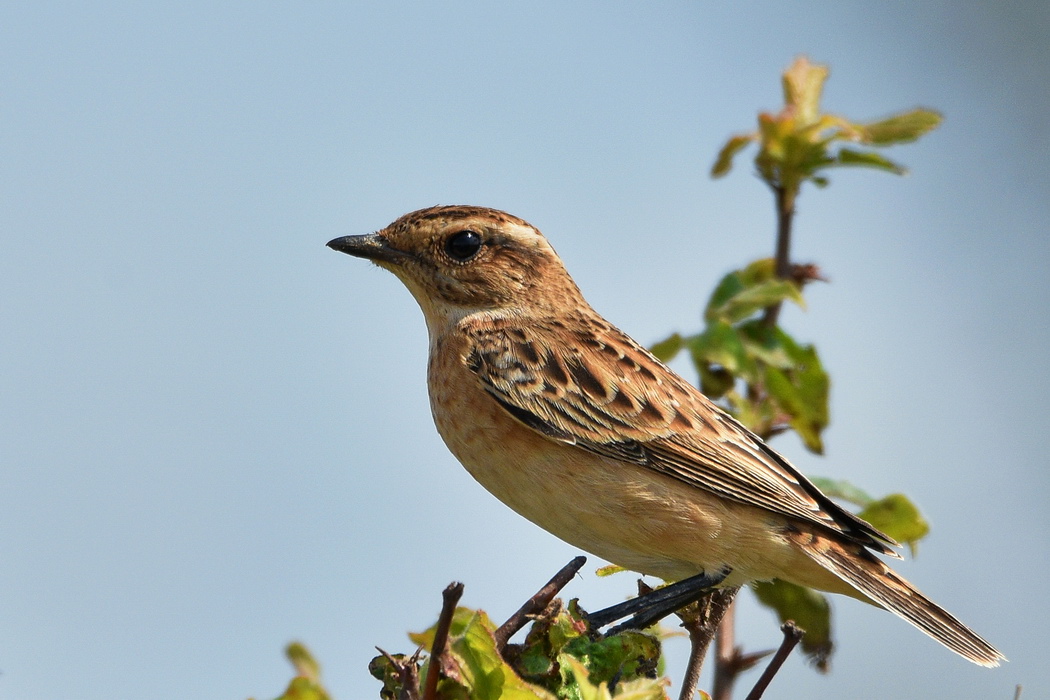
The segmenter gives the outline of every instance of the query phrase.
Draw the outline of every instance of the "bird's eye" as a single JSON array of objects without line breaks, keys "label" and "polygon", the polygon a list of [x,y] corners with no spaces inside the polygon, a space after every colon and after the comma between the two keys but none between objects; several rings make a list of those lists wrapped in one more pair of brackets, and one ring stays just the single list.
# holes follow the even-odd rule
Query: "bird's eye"
[{"label": "bird's eye", "polygon": [[451,235],[447,240],[445,244],[445,251],[451,258],[457,261],[464,262],[475,256],[481,248],[482,244],[481,236],[476,232],[469,230],[464,230]]}]

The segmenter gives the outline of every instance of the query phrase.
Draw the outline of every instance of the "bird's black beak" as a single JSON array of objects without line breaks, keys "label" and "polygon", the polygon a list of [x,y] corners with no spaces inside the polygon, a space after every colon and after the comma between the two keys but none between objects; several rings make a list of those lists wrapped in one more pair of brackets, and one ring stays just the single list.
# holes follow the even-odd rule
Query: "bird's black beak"
[{"label": "bird's black beak", "polygon": [[386,239],[376,232],[368,235],[347,236],[334,239],[327,243],[328,248],[357,257],[369,259],[378,262],[385,262],[396,263],[401,261],[408,255],[402,251],[390,247]]}]

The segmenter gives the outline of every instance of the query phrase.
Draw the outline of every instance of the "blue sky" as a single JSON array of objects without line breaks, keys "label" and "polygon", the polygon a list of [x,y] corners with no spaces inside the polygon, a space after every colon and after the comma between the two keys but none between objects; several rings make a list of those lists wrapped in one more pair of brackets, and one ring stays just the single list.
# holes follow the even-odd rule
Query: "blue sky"
[{"label": "blue sky", "polygon": [[[785,312],[784,323],[799,337],[817,342],[834,383],[826,457],[810,456],[789,436],[775,444],[808,473],[848,478],[873,493],[907,492],[932,521],[933,533],[900,571],[1005,651],[1011,662],[997,672],[972,667],[889,615],[846,599],[837,603],[838,650],[830,677],[820,677],[794,656],[765,697],[1010,697],[1018,682],[1033,699],[1050,693],[1046,666],[1050,527],[1045,439],[1050,251],[1050,10],[1045,3],[767,3],[749,3],[268,3],[25,3],[0,9],[0,328],[0,699],[273,697],[291,677],[281,648],[297,638],[315,650],[336,699],[377,697],[365,667],[376,646],[410,651],[405,633],[431,624],[449,580],[466,583],[465,603],[503,619],[577,551],[514,515],[475,484],[443,447],[431,424],[424,383],[427,335],[415,304],[393,276],[324,248],[331,237],[376,230],[406,211],[438,203],[492,205],[528,219],[548,235],[594,307],[643,343],[698,329],[701,304],[722,273],[772,251],[771,198],[745,166],[717,183],[706,172],[725,137],[752,127],[756,111],[780,106],[779,73],[801,52],[832,67],[825,108],[861,120],[924,104],[946,114],[944,126],[921,142],[889,153],[913,170],[907,178],[862,171],[835,173],[827,191],[806,190],[799,204],[795,258],[819,263],[833,283],[809,289],[809,310]],[[595,609],[635,589],[631,575],[596,580],[594,559],[566,592]],[[737,638],[750,650],[774,646],[780,637],[771,616],[744,601]],[[671,675],[678,683],[686,644],[671,643]]]}]

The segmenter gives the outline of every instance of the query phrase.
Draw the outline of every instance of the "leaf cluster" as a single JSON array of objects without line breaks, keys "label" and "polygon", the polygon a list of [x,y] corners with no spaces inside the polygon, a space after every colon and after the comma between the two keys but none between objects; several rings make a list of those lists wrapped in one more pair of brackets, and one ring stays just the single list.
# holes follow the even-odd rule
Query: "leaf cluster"
[{"label": "leaf cluster", "polygon": [[296,674],[284,692],[275,700],[331,700],[320,679],[320,666],[306,647],[302,643],[292,642],[285,650],[286,656],[292,664]]},{"label": "leaf cluster", "polygon": [[706,327],[696,335],[684,336],[676,333],[650,348],[665,363],[686,349],[699,376],[701,390],[711,399],[719,401],[746,426],[762,438],[768,438],[789,428],[795,429],[809,450],[823,452],[822,432],[828,423],[828,397],[830,382],[814,346],[798,342],[782,328],[768,324],[761,315],[767,307],[789,300],[804,308],[802,292],[803,279],[779,279],[775,273],[774,259],[757,260],[744,268],[725,275],[716,287],[705,307],[704,316]]},{"label": "leaf cluster", "polygon": [[[493,637],[496,627],[486,613],[459,606],[453,615],[446,652],[437,663],[441,664],[436,698],[442,700],[610,700],[666,700],[666,681],[656,679],[662,651],[659,638],[646,632],[632,631],[606,636],[593,634],[574,602],[566,609],[555,603],[533,623],[523,643],[508,646],[502,655]],[[384,684],[379,696],[385,700],[405,697],[403,666],[407,663],[417,663],[416,671],[408,677],[425,678],[434,659],[433,655],[423,660],[402,655],[383,655],[373,658],[368,670]],[[436,630],[434,626],[423,632],[408,635],[422,649],[431,650]]]},{"label": "leaf cluster", "polygon": [[825,172],[830,168],[848,166],[869,167],[900,175],[906,173],[906,169],[872,149],[858,149],[843,144],[857,144],[878,148],[914,141],[940,124],[942,117],[936,111],[920,108],[903,112],[873,122],[854,122],[844,117],[820,112],[820,99],[829,71],[826,66],[810,63],[806,57],[799,57],[782,77],[785,106],[778,114],[760,112],[757,131],[733,136],[722,147],[711,170],[712,177],[722,177],[731,170],[734,157],[753,142],[760,146],[755,159],[756,172],[772,188],[795,194],[806,180],[822,187],[829,183]]},{"label": "leaf cluster", "polygon": [[[800,343],[776,323],[780,306],[787,300],[804,308],[802,286],[821,275],[815,266],[791,265],[787,257],[794,203],[803,182],[809,181],[821,187],[828,185],[828,168],[860,165],[902,175],[906,169],[872,149],[913,141],[941,124],[941,115],[929,109],[916,109],[871,122],[855,122],[838,115],[821,113],[820,101],[829,70],[800,56],[783,74],[784,108],[778,113],[759,113],[757,131],[732,136],[721,149],[710,172],[716,179],[730,172],[735,156],[753,142],[759,146],[754,162],[758,176],[775,191],[778,222],[777,259],[762,259],[722,277],[703,310],[705,327],[693,336],[674,334],[652,347],[653,353],[666,362],[685,349],[698,373],[701,390],[764,440],[792,428],[809,450],[823,453],[822,433],[829,423],[828,400],[830,381],[814,345]],[[759,601],[776,612],[781,621],[793,620],[806,631],[801,648],[820,670],[825,670],[833,647],[830,604],[823,593],[776,580],[756,584],[753,588]],[[915,543],[928,533],[928,525],[909,498],[898,493],[876,500],[847,482],[813,479],[827,495],[860,506],[859,516],[915,551]],[[863,151],[852,144],[870,147]]]}]

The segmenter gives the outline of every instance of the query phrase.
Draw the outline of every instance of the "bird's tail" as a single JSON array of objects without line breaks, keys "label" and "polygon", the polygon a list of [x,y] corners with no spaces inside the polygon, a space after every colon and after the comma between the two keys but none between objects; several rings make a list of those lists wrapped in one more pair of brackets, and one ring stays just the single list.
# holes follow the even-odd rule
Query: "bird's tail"
[{"label": "bird's tail", "polygon": [[867,550],[857,545],[843,543],[824,537],[800,533],[795,541],[812,559],[858,590],[875,603],[899,616],[958,654],[981,666],[994,668],[1007,659],[1004,655],[951,614],[932,601],[906,580],[897,574]]}]

